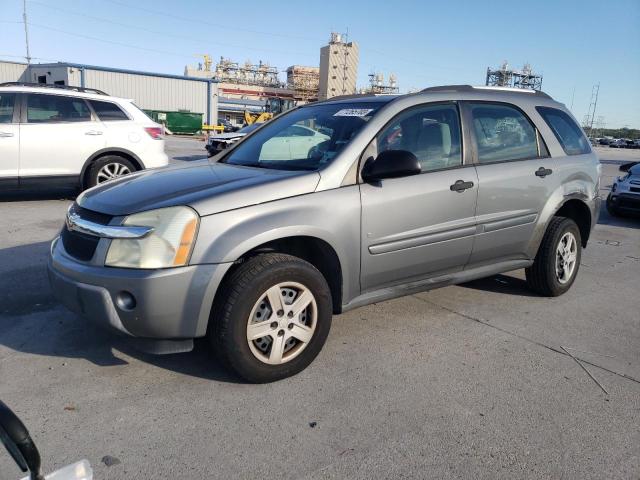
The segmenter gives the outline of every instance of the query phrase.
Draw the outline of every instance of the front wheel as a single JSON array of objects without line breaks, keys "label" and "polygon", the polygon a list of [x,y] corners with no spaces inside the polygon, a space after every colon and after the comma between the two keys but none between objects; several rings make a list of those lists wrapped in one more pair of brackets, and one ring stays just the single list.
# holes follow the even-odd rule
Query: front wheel
[{"label": "front wheel", "polygon": [[572,219],[563,217],[554,217],[548,226],[532,266],[525,270],[527,283],[532,290],[544,296],[559,296],[569,290],[577,275],[581,259],[581,238],[578,226]]},{"label": "front wheel", "polygon": [[212,313],[212,325],[208,335],[213,347],[221,360],[245,380],[256,383],[271,382],[294,375],[308,366],[319,353],[325,342],[330,329],[332,313],[332,302],[329,288],[323,276],[314,266],[299,258],[288,255],[269,253],[249,258],[236,269],[224,283],[215,303]]},{"label": "front wheel", "polygon": [[606,203],[606,207],[607,211],[611,216],[615,217],[620,216],[620,213],[615,205],[612,204],[611,200],[611,196],[610,194],[607,198]]}]

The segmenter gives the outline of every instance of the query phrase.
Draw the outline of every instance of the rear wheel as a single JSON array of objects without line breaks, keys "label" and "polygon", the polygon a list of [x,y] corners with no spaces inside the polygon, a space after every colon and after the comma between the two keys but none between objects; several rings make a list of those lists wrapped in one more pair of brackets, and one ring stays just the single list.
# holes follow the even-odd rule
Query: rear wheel
[{"label": "rear wheel", "polygon": [[92,187],[109,180],[115,179],[133,172],[137,170],[133,163],[129,160],[123,157],[115,155],[107,155],[93,162],[90,169],[87,185],[88,187]]},{"label": "rear wheel", "polygon": [[251,258],[238,267],[224,283],[212,311],[212,324],[209,335],[213,348],[224,363],[246,380],[257,383],[269,382],[292,376],[307,367],[319,353],[329,333],[332,314],[332,302],[329,288],[323,276],[314,266],[299,258],[282,254],[262,254]]},{"label": "rear wheel", "polygon": [[568,291],[575,279],[579,268],[581,257],[581,238],[578,226],[572,219],[563,217],[554,217],[551,221],[544,236],[533,265],[525,270],[527,283],[531,289],[543,296],[559,296]]}]

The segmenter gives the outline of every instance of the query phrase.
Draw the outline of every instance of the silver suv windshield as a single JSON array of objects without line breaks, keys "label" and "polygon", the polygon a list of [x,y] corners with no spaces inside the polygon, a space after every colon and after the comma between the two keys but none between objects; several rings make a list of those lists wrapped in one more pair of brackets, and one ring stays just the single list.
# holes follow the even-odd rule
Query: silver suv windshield
[{"label": "silver suv windshield", "polygon": [[378,110],[382,104],[377,102],[365,103],[320,104],[302,107],[273,120],[243,141],[220,162],[228,164],[287,170],[316,170],[330,163],[343,148]]}]

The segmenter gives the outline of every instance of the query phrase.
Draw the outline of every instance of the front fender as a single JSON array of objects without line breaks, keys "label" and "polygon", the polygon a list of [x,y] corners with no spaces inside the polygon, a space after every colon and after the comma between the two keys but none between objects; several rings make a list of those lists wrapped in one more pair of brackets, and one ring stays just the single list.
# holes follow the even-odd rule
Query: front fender
[{"label": "front fender", "polygon": [[359,285],[360,201],[359,190],[356,185],[342,188],[293,197],[202,217],[197,240],[191,260],[191,264],[214,264],[235,262],[248,252],[265,243],[290,237],[313,237],[324,241],[334,249],[340,262],[343,279],[343,301],[347,301],[359,294]]}]

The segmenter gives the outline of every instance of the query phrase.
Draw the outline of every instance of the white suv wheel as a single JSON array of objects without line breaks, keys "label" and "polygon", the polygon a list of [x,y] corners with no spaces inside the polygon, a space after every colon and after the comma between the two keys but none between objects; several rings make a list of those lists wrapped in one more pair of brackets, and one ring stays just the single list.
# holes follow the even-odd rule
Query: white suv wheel
[{"label": "white suv wheel", "polygon": [[105,165],[98,171],[97,177],[97,183],[102,183],[106,181],[114,179],[132,172],[127,166],[120,163],[115,162],[113,163],[109,163]]}]

